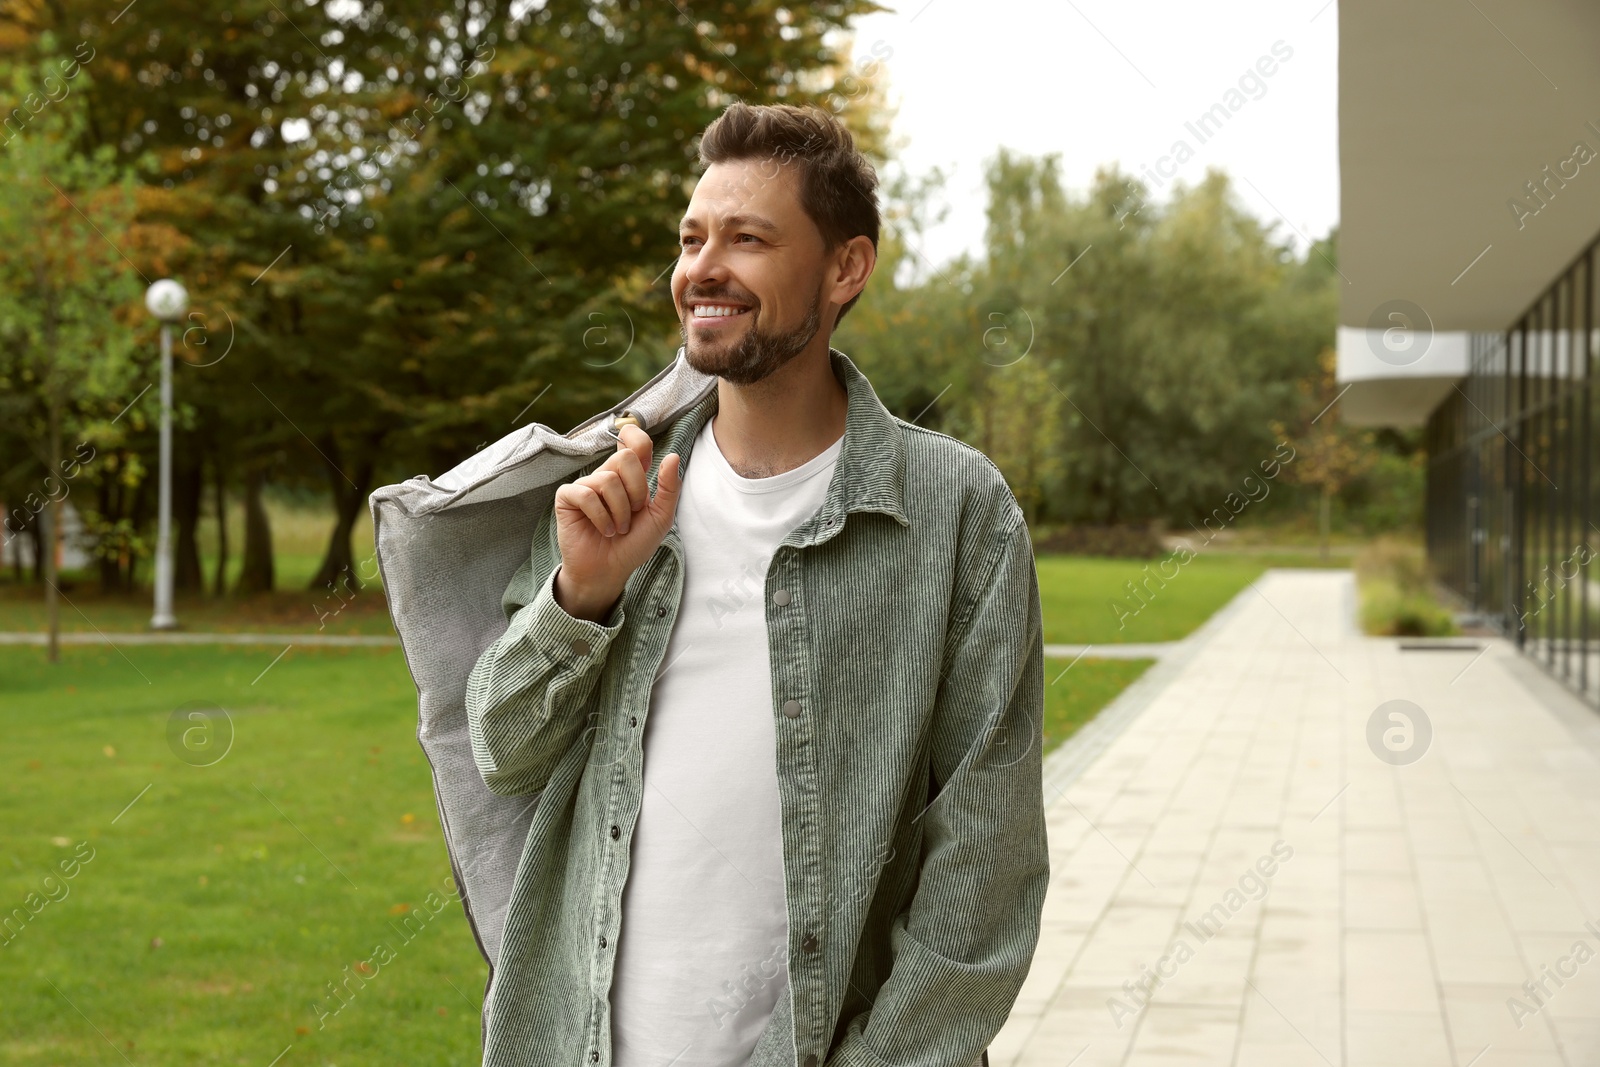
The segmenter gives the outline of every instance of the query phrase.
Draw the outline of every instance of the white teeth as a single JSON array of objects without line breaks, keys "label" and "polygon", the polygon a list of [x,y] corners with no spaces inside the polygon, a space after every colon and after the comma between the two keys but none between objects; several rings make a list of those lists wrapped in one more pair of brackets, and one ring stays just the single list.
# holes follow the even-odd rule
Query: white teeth
[{"label": "white teeth", "polygon": [[740,313],[747,309],[738,307],[713,305],[697,305],[692,308],[694,317],[698,318],[713,317],[725,317]]}]

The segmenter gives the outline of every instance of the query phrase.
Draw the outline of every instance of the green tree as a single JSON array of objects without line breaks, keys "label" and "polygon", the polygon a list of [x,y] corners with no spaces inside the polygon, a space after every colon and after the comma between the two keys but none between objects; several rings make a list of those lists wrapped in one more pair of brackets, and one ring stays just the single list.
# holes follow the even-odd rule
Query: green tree
[{"label": "green tree", "polygon": [[[90,77],[72,54],[55,52],[53,39],[43,41],[41,65],[13,65],[3,91],[24,104],[30,121],[11,135],[0,154],[0,184],[8,193],[0,202],[0,395],[5,395],[9,417],[22,421],[40,467],[43,566],[51,662],[58,659],[59,616],[57,558],[61,543],[62,505],[84,465],[94,459],[96,431],[110,424],[109,414],[132,400],[135,373],[133,333],[121,320],[140,293],[138,274],[119,249],[134,215],[133,184],[109,145],[89,155],[76,151],[85,120],[80,96],[55,94],[71,80]],[[67,455],[67,440],[83,442]]]},{"label": "green tree", "polygon": [[1296,451],[1295,462],[1288,468],[1291,482],[1314,488],[1317,494],[1319,547],[1320,557],[1325,561],[1329,558],[1332,501],[1345,487],[1371,469],[1379,460],[1372,432],[1352,429],[1340,419],[1337,402],[1340,392],[1336,378],[1336,352],[1330,346],[1318,357],[1316,373],[1301,380],[1298,387],[1303,399],[1300,416],[1290,431],[1281,424],[1274,427],[1277,433],[1289,437]]},{"label": "green tree", "polygon": [[[271,584],[260,489],[269,479],[328,486],[337,521],[315,584],[354,583],[348,531],[376,479],[444,469],[519,422],[537,420],[563,429],[629,391],[673,356],[676,326],[662,275],[676,256],[675,223],[695,174],[694,136],[731,100],[822,102],[849,116],[869,143],[883,135],[859,68],[842,63],[842,32],[853,17],[878,8],[868,0],[816,5],[569,0],[533,5],[495,0],[444,8],[411,0],[375,5],[238,0],[219,12],[193,0],[145,0],[112,18],[88,0],[62,0],[0,12],[0,47],[26,48],[46,28],[92,35],[104,68],[87,105],[94,142],[115,145],[124,159],[150,152],[140,219],[182,230],[187,240],[168,247],[160,273],[184,277],[205,323],[185,335],[217,346],[189,353],[196,370],[180,374],[180,393],[194,404],[186,446],[246,485],[246,589]],[[209,365],[225,331],[233,346],[225,360]]]}]

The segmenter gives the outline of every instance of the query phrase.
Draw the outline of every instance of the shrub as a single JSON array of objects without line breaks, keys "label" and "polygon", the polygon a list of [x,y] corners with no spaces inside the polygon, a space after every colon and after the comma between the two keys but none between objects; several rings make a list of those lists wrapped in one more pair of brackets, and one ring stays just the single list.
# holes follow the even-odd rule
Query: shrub
[{"label": "shrub", "polygon": [[1360,622],[1365,633],[1377,636],[1449,636],[1459,633],[1452,614],[1435,595],[1434,584],[1421,549],[1390,538],[1378,538],[1356,558],[1355,567],[1360,593]]},{"label": "shrub", "polygon": [[1153,559],[1164,555],[1166,551],[1156,531],[1150,525],[1069,525],[1038,532],[1034,537],[1035,554],[1050,553],[1121,558]]}]

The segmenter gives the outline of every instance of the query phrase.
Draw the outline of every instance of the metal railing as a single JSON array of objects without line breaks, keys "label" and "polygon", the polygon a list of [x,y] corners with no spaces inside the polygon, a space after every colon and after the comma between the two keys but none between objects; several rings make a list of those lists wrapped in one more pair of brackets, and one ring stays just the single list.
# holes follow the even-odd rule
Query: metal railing
[{"label": "metal railing", "polygon": [[1600,357],[1596,312],[1600,240],[1596,238],[1506,332],[1473,335],[1468,374],[1430,416],[1427,428],[1426,543],[1432,574],[1490,624],[1591,702],[1600,704],[1600,590],[1594,559],[1600,552],[1600,499],[1596,499],[1595,408],[1600,401],[1595,364]]}]

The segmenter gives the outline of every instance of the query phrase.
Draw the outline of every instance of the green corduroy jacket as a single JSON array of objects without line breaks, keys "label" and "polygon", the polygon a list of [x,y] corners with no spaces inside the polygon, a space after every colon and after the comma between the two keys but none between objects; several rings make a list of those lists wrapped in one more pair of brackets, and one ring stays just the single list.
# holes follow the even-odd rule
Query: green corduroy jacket
[{"label": "green corduroy jacket", "polygon": [[[789,933],[787,986],[750,1062],[753,1067],[966,1067],[979,1059],[1011,1010],[1034,955],[1049,871],[1041,775],[1043,656],[1040,600],[1031,542],[1020,508],[999,471],[978,449],[892,416],[856,365],[835,349],[829,359],[849,398],[843,446],[820,510],[785,537],[771,560],[763,592],[769,641]],[[508,628],[482,652],[467,682],[465,706],[473,757],[489,791],[503,797],[537,795],[485,1007],[485,1067],[610,1064],[610,992],[631,837],[642,797],[643,739],[652,689],[680,603],[684,557],[676,528],[629,580],[611,616],[599,623],[569,616],[552,598],[559,556],[552,511],[546,508],[534,528],[531,552],[502,597]],[[662,457],[677,451],[687,468],[698,432],[716,411],[712,390],[653,436],[650,490]],[[603,453],[563,479],[573,481],[604,463]]]}]

